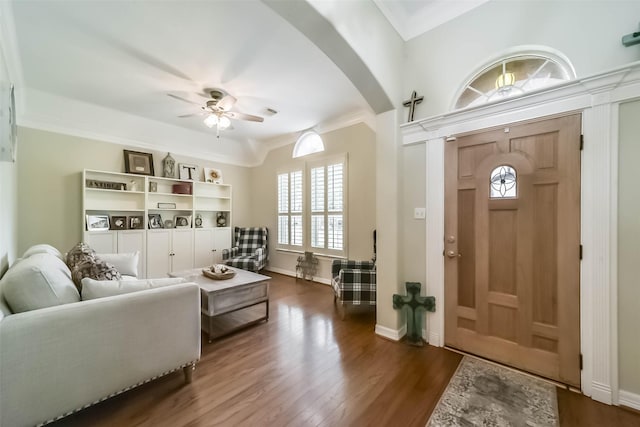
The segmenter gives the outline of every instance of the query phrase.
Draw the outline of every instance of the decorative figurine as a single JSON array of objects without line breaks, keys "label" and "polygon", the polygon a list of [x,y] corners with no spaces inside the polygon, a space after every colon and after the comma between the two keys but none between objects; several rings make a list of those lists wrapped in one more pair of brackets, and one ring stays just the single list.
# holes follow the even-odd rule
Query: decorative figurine
[{"label": "decorative figurine", "polygon": [[203,222],[202,217],[200,214],[196,214],[196,216],[194,222],[196,228],[202,228],[202,226]]},{"label": "decorative figurine", "polygon": [[218,227],[225,227],[226,225],[226,217],[224,213],[225,212],[217,212],[216,217],[216,223]]},{"label": "decorative figurine", "polygon": [[414,119],[415,105],[416,105],[422,102],[424,97],[422,96],[418,97],[416,91],[413,91],[409,100],[403,102],[404,107],[409,107],[409,111],[408,122],[412,122]]},{"label": "decorative figurine", "polygon": [[175,159],[168,153],[166,157],[163,160],[163,171],[164,177],[169,178],[175,178]]}]

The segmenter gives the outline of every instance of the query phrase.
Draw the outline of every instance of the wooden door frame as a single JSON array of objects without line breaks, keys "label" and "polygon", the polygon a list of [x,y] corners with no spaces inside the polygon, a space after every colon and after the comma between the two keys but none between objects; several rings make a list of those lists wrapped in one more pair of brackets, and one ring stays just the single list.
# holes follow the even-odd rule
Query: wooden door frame
[{"label": "wooden door frame", "polygon": [[427,316],[425,335],[431,345],[444,346],[444,218],[444,145],[449,136],[550,116],[581,112],[585,148],[582,153],[581,176],[581,240],[584,250],[580,271],[581,351],[584,363],[581,378],[582,392],[595,400],[609,404],[618,404],[617,274],[618,111],[620,103],[640,97],[640,61],[607,72],[573,81],[532,95],[416,121],[401,126],[403,145],[426,143],[426,282],[427,294],[436,296],[438,310]]}]

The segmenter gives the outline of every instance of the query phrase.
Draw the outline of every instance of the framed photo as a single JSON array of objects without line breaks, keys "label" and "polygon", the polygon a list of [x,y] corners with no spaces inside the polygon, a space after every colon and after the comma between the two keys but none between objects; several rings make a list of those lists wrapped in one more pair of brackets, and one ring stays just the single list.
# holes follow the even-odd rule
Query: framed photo
[{"label": "framed photo", "polygon": [[15,104],[14,87],[9,81],[1,81],[0,86],[0,161],[12,162],[16,162],[17,138],[16,117]]},{"label": "framed photo", "polygon": [[191,216],[187,216],[177,215],[174,218],[175,228],[190,228],[191,222]]},{"label": "framed photo", "polygon": [[149,229],[153,229],[164,228],[163,220],[162,219],[160,214],[148,214],[149,220]]},{"label": "framed photo", "polygon": [[127,229],[127,220],[126,216],[112,216],[111,219],[111,229],[116,230],[122,230]]},{"label": "framed photo", "polygon": [[86,215],[87,231],[102,231],[109,230],[109,216],[105,215]]},{"label": "framed photo", "polygon": [[127,150],[123,150],[124,154],[125,168],[125,172],[130,173],[144,175],[154,176],[154,168],[152,154]]},{"label": "framed photo", "polygon": [[149,182],[149,192],[157,192],[157,182]]},{"label": "framed photo", "polygon": [[129,229],[143,229],[144,225],[143,216],[129,216],[128,219]]},{"label": "framed photo", "polygon": [[183,164],[179,164],[179,178],[182,180],[198,180],[199,174],[199,168],[197,165]]},{"label": "framed photo", "polygon": [[204,181],[207,182],[211,183],[222,184],[223,182],[222,174],[221,170],[212,168],[204,168]]}]

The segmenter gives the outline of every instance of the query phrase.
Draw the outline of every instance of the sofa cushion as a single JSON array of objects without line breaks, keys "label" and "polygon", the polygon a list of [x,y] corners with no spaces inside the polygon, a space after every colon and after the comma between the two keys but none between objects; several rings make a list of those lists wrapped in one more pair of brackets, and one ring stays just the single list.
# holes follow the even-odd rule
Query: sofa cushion
[{"label": "sofa cushion", "polygon": [[114,265],[103,260],[97,257],[87,258],[75,265],[72,271],[72,278],[79,291],[80,291],[82,287],[81,280],[87,277],[97,280],[121,280],[121,275]]},{"label": "sofa cushion", "polygon": [[122,276],[130,276],[136,278],[138,274],[139,251],[131,253],[114,253],[106,254],[100,253],[97,257],[109,263],[113,264]]},{"label": "sofa cushion", "polygon": [[76,266],[80,263],[88,260],[89,259],[95,258],[96,254],[95,251],[86,244],[82,242],[78,242],[67,254],[66,263],[70,270],[73,271]]},{"label": "sofa cushion", "polygon": [[170,278],[150,279],[138,280],[100,281],[85,277],[82,281],[82,299],[87,300],[112,296],[159,287],[174,285],[187,282],[182,278]]},{"label": "sofa cushion", "polygon": [[4,297],[8,305],[14,313],[22,312],[51,306],[80,301],[80,296],[73,282],[68,267],[57,257],[49,253],[36,253],[16,264],[6,272],[0,283],[2,287]]},{"label": "sofa cushion", "polygon": [[29,247],[23,254],[22,258],[27,258],[34,254],[41,253],[48,253],[55,256],[64,262],[65,260],[64,256],[59,250],[52,246],[47,244],[40,244]]}]

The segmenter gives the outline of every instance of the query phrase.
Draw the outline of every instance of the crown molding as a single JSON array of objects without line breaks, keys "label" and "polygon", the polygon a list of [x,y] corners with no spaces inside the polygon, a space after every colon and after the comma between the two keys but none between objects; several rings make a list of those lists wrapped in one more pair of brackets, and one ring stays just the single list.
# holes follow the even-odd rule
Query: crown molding
[{"label": "crown molding", "polygon": [[[103,107],[28,88],[24,88],[20,91],[25,102],[24,109],[18,110],[17,121],[18,126],[31,128],[150,150],[166,151],[226,164],[249,167],[256,163],[255,154],[248,143],[223,137],[218,139],[212,134],[187,129]],[[214,152],[214,144],[220,150]]]},{"label": "crown molding", "polygon": [[6,64],[9,79],[15,86],[19,88],[24,86],[24,80],[22,66],[19,53],[12,6],[11,2],[7,1],[0,1],[0,45]]}]

